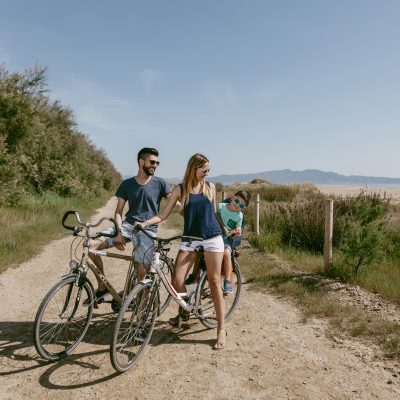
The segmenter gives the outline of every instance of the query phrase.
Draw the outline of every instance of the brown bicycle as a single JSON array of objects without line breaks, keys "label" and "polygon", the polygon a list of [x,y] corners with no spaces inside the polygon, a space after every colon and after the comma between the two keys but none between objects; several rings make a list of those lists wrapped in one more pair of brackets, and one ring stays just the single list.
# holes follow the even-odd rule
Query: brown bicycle
[{"label": "brown bicycle", "polygon": [[[64,215],[62,221],[64,228],[73,231],[74,240],[71,244],[71,259],[69,263],[70,271],[61,278],[49,291],[40,304],[35,318],[33,334],[35,347],[38,353],[45,359],[53,361],[59,360],[65,357],[73,351],[83,339],[88,329],[93,313],[93,308],[97,308],[97,302],[103,302],[110,303],[113,311],[117,313],[128,295],[136,284],[136,270],[133,255],[126,255],[104,251],[96,251],[89,248],[90,240],[103,236],[108,237],[115,237],[118,233],[118,228],[114,219],[102,217],[95,225],[82,221],[77,211],[67,211]],[[130,263],[123,290],[118,292],[100,270],[89,260],[89,252],[101,256],[116,258]],[[108,291],[107,296],[111,294],[112,300],[96,299],[94,287],[86,275],[90,269],[104,284]],[[167,254],[169,249],[165,249],[164,253],[160,260],[163,273],[170,278],[172,277],[173,261]],[[166,290],[159,290],[157,294],[158,304],[157,315],[161,314],[167,307],[171,299]],[[114,234],[109,234],[105,232],[92,233],[93,228],[99,227],[105,221],[110,221],[114,226]],[[79,224],[75,226],[66,225],[66,220],[70,215],[74,215]],[[82,254],[77,255],[77,249],[82,243]],[[76,241],[77,238],[81,238],[77,245]]]}]

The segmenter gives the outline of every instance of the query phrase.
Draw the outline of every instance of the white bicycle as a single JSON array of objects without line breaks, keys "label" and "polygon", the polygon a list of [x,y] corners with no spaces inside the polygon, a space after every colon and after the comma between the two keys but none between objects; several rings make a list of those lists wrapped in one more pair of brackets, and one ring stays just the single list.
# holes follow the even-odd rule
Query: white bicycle
[{"label": "white bicycle", "polygon": [[[139,226],[137,230],[141,231],[155,242],[153,261],[148,274],[145,279],[136,285],[128,295],[121,307],[117,318],[112,339],[110,355],[113,367],[120,372],[125,372],[138,362],[151,338],[158,312],[159,293],[160,287],[165,287],[170,297],[183,309],[197,317],[204,326],[211,329],[218,327],[211,293],[208,283],[204,260],[204,258],[200,258],[200,266],[196,282],[187,293],[177,293],[168,277],[165,273],[160,259],[164,258],[164,253],[169,250],[171,241],[181,239],[182,235],[165,239],[152,237]],[[238,263],[234,259],[232,278],[233,293],[224,296],[225,303],[225,321],[231,317],[240,297],[241,283],[241,276]],[[188,240],[199,240],[199,238],[184,237]],[[203,252],[201,245],[197,250]]]}]

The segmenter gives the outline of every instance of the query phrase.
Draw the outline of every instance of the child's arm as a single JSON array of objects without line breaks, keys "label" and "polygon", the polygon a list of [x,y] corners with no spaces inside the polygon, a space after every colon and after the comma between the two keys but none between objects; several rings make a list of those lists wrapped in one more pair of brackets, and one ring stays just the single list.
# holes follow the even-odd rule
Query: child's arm
[{"label": "child's arm", "polygon": [[240,218],[236,224],[236,227],[230,231],[229,235],[227,235],[233,237],[240,236],[241,236],[241,228],[243,220],[243,214],[244,213],[240,212]]}]

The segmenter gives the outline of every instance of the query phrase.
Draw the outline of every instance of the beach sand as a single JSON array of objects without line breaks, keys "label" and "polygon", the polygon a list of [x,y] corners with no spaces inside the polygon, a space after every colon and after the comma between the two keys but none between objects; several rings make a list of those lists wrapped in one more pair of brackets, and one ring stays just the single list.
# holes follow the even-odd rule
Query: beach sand
[{"label": "beach sand", "polygon": [[372,187],[364,185],[357,186],[347,185],[316,185],[319,190],[323,193],[329,195],[333,195],[352,196],[357,195],[361,192],[372,193],[378,193],[385,197],[390,197],[396,201],[400,201],[400,187],[388,186],[377,187]]}]

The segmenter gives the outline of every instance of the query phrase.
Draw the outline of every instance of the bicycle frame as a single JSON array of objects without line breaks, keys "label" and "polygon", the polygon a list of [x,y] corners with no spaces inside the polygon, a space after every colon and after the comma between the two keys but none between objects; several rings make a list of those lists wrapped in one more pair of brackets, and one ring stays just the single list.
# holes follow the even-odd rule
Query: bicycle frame
[{"label": "bicycle frame", "polygon": [[[82,229],[86,230],[84,238],[82,258],[79,263],[75,267],[71,266],[72,272],[74,273],[78,273],[78,281],[86,276],[89,268],[93,273],[103,283],[112,297],[120,307],[130,290],[130,284],[134,270],[134,259],[133,254],[129,256],[111,252],[90,249],[90,240],[92,239],[89,234],[89,230],[90,228],[99,226],[104,220],[108,220],[114,223],[115,231],[114,235],[102,234],[102,236],[111,237],[115,237],[118,232],[117,226],[115,222],[112,218],[103,218],[95,224],[83,223],[80,219],[79,214],[75,211],[69,211],[65,213],[61,224],[67,229],[73,230],[75,236],[78,236]],[[127,273],[122,296],[121,297],[106,277],[94,263],[89,260],[89,253],[102,257],[104,256],[123,260],[131,262]],[[74,214],[77,219],[80,226],[76,227],[69,226],[64,224],[69,214]]]},{"label": "bicycle frame", "polygon": [[82,265],[87,265],[86,269],[85,274],[87,273],[87,267],[93,272],[96,277],[100,279],[118,305],[121,306],[129,291],[130,282],[133,274],[134,265],[134,261],[133,256],[120,255],[120,254],[101,251],[93,250],[89,249],[88,252],[99,256],[103,256],[125,260],[130,262],[129,268],[127,274],[124,287],[122,298],[105,276],[95,264],[88,260],[88,256],[85,261]]},{"label": "bicycle frame", "polygon": [[[187,311],[193,312],[197,318],[199,315],[199,310],[201,311],[202,307],[196,308],[196,304],[198,304],[197,297],[201,295],[197,292],[198,283],[196,283],[192,289],[188,292],[182,293],[177,292],[163,272],[159,260],[161,254],[156,245],[153,257],[153,261],[150,268],[149,273],[155,275],[153,274],[157,274],[160,280],[169,294],[170,294],[173,300],[180,306]],[[151,278],[145,278],[142,282],[145,284],[154,282],[154,278],[150,277]],[[205,273],[205,271],[202,271],[201,274]],[[187,302],[185,298],[188,300]]]}]

